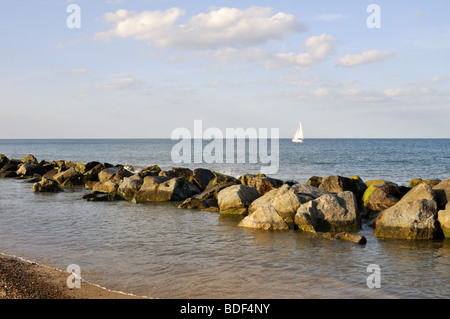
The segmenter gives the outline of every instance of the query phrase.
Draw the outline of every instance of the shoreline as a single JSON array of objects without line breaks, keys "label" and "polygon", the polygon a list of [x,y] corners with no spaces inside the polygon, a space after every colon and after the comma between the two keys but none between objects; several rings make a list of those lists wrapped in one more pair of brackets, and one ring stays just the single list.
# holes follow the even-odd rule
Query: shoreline
[{"label": "shoreline", "polygon": [[80,288],[69,289],[67,285],[67,277],[71,274],[65,271],[32,262],[19,257],[0,253],[0,299],[151,299],[144,296],[139,296],[117,291],[112,291],[98,285],[82,280]]}]

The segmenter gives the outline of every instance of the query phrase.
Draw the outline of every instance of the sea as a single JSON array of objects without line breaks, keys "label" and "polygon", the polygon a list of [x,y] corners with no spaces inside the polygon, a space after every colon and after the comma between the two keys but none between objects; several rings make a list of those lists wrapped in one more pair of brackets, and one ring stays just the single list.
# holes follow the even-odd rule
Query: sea
[{"label": "sea", "polygon": [[[373,238],[373,229],[364,225],[359,233],[367,238],[367,245],[322,239],[297,231],[265,231],[237,227],[242,217],[220,215],[214,212],[180,209],[177,202],[135,204],[128,201],[106,202],[87,202],[81,198],[88,190],[81,187],[54,194],[32,193],[31,184],[19,179],[0,179],[0,252],[63,270],[74,264],[79,266],[83,280],[116,291],[154,298],[173,299],[262,299],[342,299],[401,298],[446,299],[450,297],[450,239],[435,241],[418,241]],[[358,175],[364,181],[384,179],[407,187],[412,178],[445,180],[450,177],[450,139],[306,139],[304,143],[292,143],[290,139],[280,139],[278,148],[269,146],[268,154],[273,150],[272,159],[278,159],[278,170],[269,177],[304,183],[312,176],[338,175],[348,177]],[[166,170],[172,167],[206,168],[237,177],[247,173],[258,174],[268,161],[249,161],[253,151],[246,145],[246,162],[226,160],[219,162],[195,162],[194,155],[206,148],[193,149],[191,162],[180,163],[173,160],[173,150],[179,142],[168,139],[48,139],[10,140],[0,139],[0,154],[19,159],[31,153],[39,160],[64,160],[83,163],[93,161],[127,165],[134,171],[155,164]],[[374,275],[378,275],[379,285],[373,286]]]}]

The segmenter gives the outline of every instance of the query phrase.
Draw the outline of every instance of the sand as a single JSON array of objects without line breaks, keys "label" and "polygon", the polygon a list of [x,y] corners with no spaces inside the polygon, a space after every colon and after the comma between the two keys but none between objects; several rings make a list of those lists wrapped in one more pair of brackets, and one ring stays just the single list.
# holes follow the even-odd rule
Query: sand
[{"label": "sand", "polygon": [[0,299],[147,299],[147,297],[142,297],[108,290],[102,287],[87,282],[81,281],[80,288],[69,289],[67,285],[67,279],[70,273],[60,270],[36,264],[16,257],[0,254]]}]

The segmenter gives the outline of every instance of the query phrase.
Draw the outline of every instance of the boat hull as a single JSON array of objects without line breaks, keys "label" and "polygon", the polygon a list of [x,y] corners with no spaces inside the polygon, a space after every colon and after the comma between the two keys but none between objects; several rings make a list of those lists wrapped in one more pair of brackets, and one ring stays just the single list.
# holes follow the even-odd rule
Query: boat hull
[{"label": "boat hull", "polygon": [[301,143],[305,142],[304,141],[303,139],[292,139],[292,142]]}]

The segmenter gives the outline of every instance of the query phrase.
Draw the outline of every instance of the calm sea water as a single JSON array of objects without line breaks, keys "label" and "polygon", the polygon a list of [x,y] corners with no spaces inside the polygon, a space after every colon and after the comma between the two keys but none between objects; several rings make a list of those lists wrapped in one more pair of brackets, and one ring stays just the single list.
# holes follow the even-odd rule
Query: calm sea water
[{"label": "calm sea water", "polygon": [[[69,190],[56,194],[35,194],[30,190],[31,185],[19,180],[0,179],[0,251],[63,269],[70,264],[80,265],[83,279],[111,289],[158,298],[423,298],[450,298],[450,241],[429,241],[383,240],[372,237],[373,230],[364,226],[361,232],[368,240],[367,245],[362,246],[351,243],[312,238],[307,234],[295,231],[269,232],[239,228],[240,217],[226,217],[216,213],[177,209],[177,203],[162,203],[134,204],[127,202],[97,203],[81,200],[85,189]],[[351,176],[358,175],[364,180],[386,179],[406,186],[411,178],[450,178],[450,139],[391,140],[351,139],[312,139],[296,145],[288,140],[280,140],[280,169],[273,177],[295,180],[304,184],[312,175],[324,176],[333,175]],[[259,173],[261,164],[174,164],[171,159],[171,149],[176,142],[169,140],[143,140],[0,140],[0,152],[11,158],[21,158],[29,153],[46,160],[97,161],[133,165],[136,169],[155,164],[167,169],[174,166],[211,168],[224,173],[236,176],[246,173]],[[369,264],[378,264],[381,269],[381,289],[369,289],[366,284]]]}]

